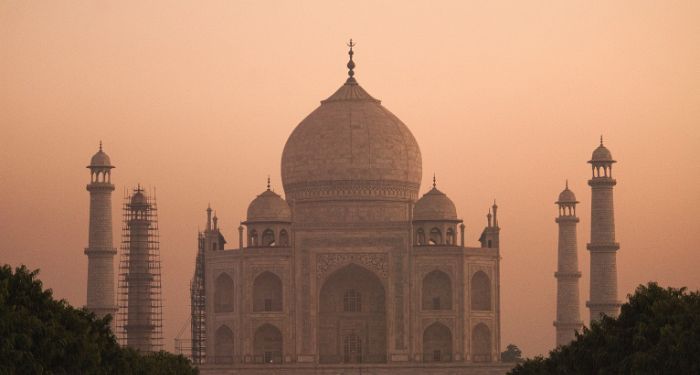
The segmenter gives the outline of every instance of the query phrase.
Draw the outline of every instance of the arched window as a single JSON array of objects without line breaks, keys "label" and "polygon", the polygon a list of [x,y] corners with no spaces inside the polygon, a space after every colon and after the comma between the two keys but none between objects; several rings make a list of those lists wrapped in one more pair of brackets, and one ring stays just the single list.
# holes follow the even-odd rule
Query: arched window
[{"label": "arched window", "polygon": [[[317,350],[320,364],[343,363],[346,359],[366,363],[387,363],[387,307],[386,296],[383,284],[376,274],[361,266],[354,264],[349,264],[331,273],[323,282],[318,299],[318,316],[316,320],[318,339]],[[346,338],[350,334],[358,337],[348,339],[349,357],[346,357]],[[346,310],[361,311],[361,314],[356,312],[346,312]]]},{"label": "arched window", "polygon": [[444,325],[438,322],[431,324],[424,332],[423,337],[423,360],[427,362],[448,362],[452,360],[452,335],[450,329]]},{"label": "arched window", "polygon": [[423,310],[448,310],[452,309],[452,292],[451,281],[448,275],[443,272],[438,270],[434,270],[425,276],[422,283],[422,306]]},{"label": "arched window", "polygon": [[279,246],[285,247],[289,246],[289,239],[288,232],[284,229],[280,231],[279,238]]},{"label": "arched window", "polygon": [[448,228],[446,232],[446,244],[451,246],[455,244],[455,234],[453,229],[452,228]]},{"label": "arched window", "polygon": [[232,279],[225,273],[223,273],[217,277],[215,282],[214,299],[214,308],[215,312],[229,312],[233,311],[234,303],[234,284]]},{"label": "arched window", "polygon": [[489,329],[484,323],[480,323],[475,326],[472,332],[472,354],[473,362],[491,362],[491,334]]},{"label": "arched window", "polygon": [[426,243],[425,233],[423,229],[421,228],[422,229],[418,229],[416,233],[416,245],[425,245]]},{"label": "arched window", "polygon": [[437,245],[442,244],[442,234],[439,228],[432,228],[430,232],[430,236],[429,243],[431,245]]},{"label": "arched window", "polygon": [[254,281],[253,290],[253,311],[258,312],[263,312],[282,311],[283,307],[283,294],[282,281],[276,274],[266,271],[257,276]]},{"label": "arched window", "polygon": [[478,271],[473,276],[471,280],[471,304],[472,310],[491,311],[491,287],[489,277],[482,271]]},{"label": "arched window", "polygon": [[249,247],[254,247],[258,246],[258,234],[256,230],[252,230],[250,231],[249,242]]},{"label": "arched window", "polygon": [[350,334],[343,337],[343,348],[344,354],[343,363],[362,363],[362,344],[361,340],[356,334]]},{"label": "arched window", "polygon": [[274,231],[271,229],[267,229],[263,232],[262,239],[262,246],[267,247],[275,246],[275,238]]},{"label": "arched window", "polygon": [[256,330],[254,338],[254,362],[267,364],[276,363],[282,363],[282,357],[283,339],[280,330],[276,327],[270,324],[264,324]]},{"label": "arched window", "polygon": [[226,325],[223,325],[217,329],[215,336],[215,357],[213,358],[213,362],[216,363],[228,364],[233,362],[233,354],[234,350],[233,333]]},{"label": "arched window", "polygon": [[345,292],[343,300],[344,312],[361,312],[362,306],[361,294],[357,290],[351,289]]}]

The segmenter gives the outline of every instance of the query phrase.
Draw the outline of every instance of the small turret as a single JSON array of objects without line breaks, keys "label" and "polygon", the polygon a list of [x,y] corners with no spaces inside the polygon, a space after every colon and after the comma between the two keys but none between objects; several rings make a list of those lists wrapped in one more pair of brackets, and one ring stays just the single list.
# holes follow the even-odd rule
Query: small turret
[{"label": "small turret", "polygon": [[226,241],[223,235],[220,231],[218,225],[218,218],[215,212],[212,218],[212,209],[210,205],[209,205],[206,211],[207,213],[207,218],[206,229],[203,234],[204,239],[204,243],[205,249],[217,251],[220,250],[224,250],[225,245]]},{"label": "small turret", "polygon": [[498,207],[495,200],[493,204],[486,215],[487,219],[487,225],[484,229],[479,239],[482,248],[499,248],[500,228],[498,224],[497,211]]}]

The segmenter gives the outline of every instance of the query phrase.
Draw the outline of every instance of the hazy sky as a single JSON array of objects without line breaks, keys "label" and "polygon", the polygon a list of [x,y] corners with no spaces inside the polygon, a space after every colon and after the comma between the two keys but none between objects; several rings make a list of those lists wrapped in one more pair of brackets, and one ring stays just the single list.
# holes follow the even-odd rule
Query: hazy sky
[{"label": "hazy sky", "polygon": [[700,1],[569,2],[365,1],[216,1],[1,1],[0,6],[0,262],[39,268],[45,285],[76,306],[86,301],[88,206],[88,163],[101,139],[113,162],[115,240],[119,239],[123,189],[138,184],[157,187],[160,221],[166,347],[172,349],[173,339],[189,315],[188,284],[192,273],[198,227],[203,228],[207,203],[216,209],[229,244],[237,244],[237,229],[249,202],[264,189],[268,173],[275,189],[281,193],[280,158],[284,143],[295,126],[346,80],[347,38],[356,40],[356,76],[361,85],[408,125],[422,149],[424,177],[421,192],[425,192],[435,171],[439,188],[452,198],[466,224],[468,244],[475,246],[489,205],[497,197],[502,235],[502,344],[517,343],[528,356],[545,352],[554,346],[556,242],[555,201],[566,179],[580,201],[579,252],[582,317],[588,321],[588,242],[590,218],[589,159],[601,133],[618,163],[613,170],[618,181],[615,192],[620,298],[651,279],[669,286],[700,288],[698,215],[700,204]]}]

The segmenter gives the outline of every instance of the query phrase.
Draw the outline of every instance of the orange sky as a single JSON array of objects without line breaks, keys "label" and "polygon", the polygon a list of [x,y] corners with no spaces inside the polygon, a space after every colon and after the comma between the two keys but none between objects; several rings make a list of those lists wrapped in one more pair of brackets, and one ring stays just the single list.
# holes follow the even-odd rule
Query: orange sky
[{"label": "orange sky", "polygon": [[[700,288],[698,215],[700,202],[700,2],[494,2],[374,1],[180,2],[3,1],[0,8],[0,262],[39,268],[44,284],[75,305],[85,304],[88,199],[86,166],[100,139],[117,168],[112,175],[117,187],[112,204],[119,208],[124,186],[157,186],[160,217],[166,347],[172,349],[173,339],[189,315],[188,285],[195,255],[197,229],[203,226],[207,202],[213,203],[230,244],[237,244],[237,228],[251,199],[265,188],[266,175],[271,174],[273,187],[281,192],[279,161],[284,144],[295,125],[344,82],[347,38],[356,39],[356,76],[360,84],[409,126],[422,148],[424,177],[421,192],[425,192],[435,171],[439,188],[453,199],[466,225],[469,245],[475,245],[493,197],[498,198],[502,240],[502,344],[517,343],[528,356],[546,352],[554,345],[556,242],[555,201],[567,178],[580,201],[579,252],[582,308],[588,297],[588,253],[585,249],[590,222],[589,159],[601,133],[617,161],[615,197],[620,292],[622,298],[638,284],[655,279],[664,285]],[[120,211],[114,210],[115,239],[119,238]]]}]

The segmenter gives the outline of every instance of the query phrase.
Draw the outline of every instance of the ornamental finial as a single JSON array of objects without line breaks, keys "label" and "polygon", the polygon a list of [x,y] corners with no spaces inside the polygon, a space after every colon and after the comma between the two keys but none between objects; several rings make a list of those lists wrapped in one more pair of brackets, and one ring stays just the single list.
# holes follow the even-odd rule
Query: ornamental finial
[{"label": "ornamental finial", "polygon": [[603,136],[601,133],[600,138],[600,146],[603,146]]},{"label": "ornamental finial", "polygon": [[99,144],[99,150],[100,152],[103,151],[102,142],[100,139]]},{"label": "ornamental finial", "polygon": [[436,176],[434,172],[433,179],[433,188],[436,188]]},{"label": "ornamental finial", "polygon": [[270,188],[270,177],[268,174],[267,181],[267,189],[269,192]]},{"label": "ornamental finial", "polygon": [[354,77],[354,72],[355,64],[353,60],[353,54],[354,56],[353,47],[356,46],[356,42],[355,44],[351,38],[347,46],[350,47],[348,54],[349,56],[349,61],[347,64],[347,68],[349,69],[348,74],[348,79],[346,80],[346,84],[355,84],[357,83]]}]

